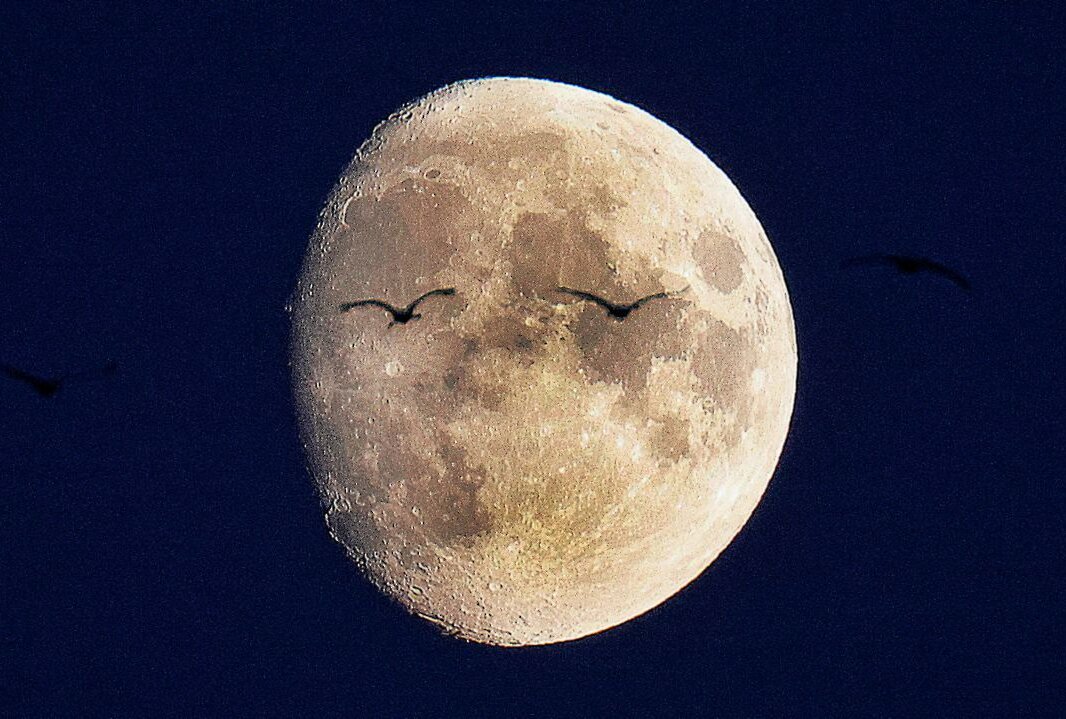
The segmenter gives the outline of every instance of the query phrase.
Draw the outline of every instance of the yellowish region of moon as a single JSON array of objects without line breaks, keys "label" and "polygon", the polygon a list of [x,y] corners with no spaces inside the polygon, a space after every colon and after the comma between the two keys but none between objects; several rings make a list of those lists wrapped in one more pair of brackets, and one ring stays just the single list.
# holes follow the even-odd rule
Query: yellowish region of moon
[{"label": "yellowish region of moon", "polygon": [[[736,536],[763,494],[782,450],[794,399],[797,357],[791,308],[780,268],[757,218],[728,178],[683,136],[642,110],[597,92],[544,80],[494,78],[453,84],[409,105],[378,127],[339,180],[310,243],[293,310],[294,384],[304,436],[330,531],[375,584],[411,611],[466,639],[501,645],[541,644],[574,639],[617,625],[658,605],[698,576]],[[401,306],[432,288],[455,287],[456,295],[431,297],[419,307],[422,318],[390,327],[384,310],[364,307],[340,313],[341,303],[376,297]],[[619,322],[601,308],[556,291],[561,285],[622,302],[664,290],[685,292],[646,304]]]}]

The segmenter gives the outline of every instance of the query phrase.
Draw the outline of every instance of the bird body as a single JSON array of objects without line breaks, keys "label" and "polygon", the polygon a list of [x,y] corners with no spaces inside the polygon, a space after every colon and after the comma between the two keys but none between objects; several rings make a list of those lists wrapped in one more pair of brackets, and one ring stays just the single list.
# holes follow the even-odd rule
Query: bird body
[{"label": "bird body", "polygon": [[889,266],[893,267],[902,274],[916,274],[922,272],[927,272],[944,277],[964,290],[969,291],[971,286],[968,280],[960,273],[940,263],[926,258],[894,254],[875,254],[851,258],[841,263],[841,268],[849,268],[863,266]]},{"label": "bird body", "polygon": [[631,303],[625,304],[614,303],[591,293],[564,287],[557,287],[558,292],[569,294],[585,301],[590,301],[602,307],[607,311],[608,315],[618,321],[624,320],[634,311],[650,301],[658,299],[663,299],[678,294],[684,290],[672,293],[661,292],[643,297]]},{"label": "bird body", "polygon": [[422,314],[414,313],[415,308],[425,299],[432,296],[449,296],[455,294],[455,288],[443,288],[430,291],[425,293],[414,300],[404,308],[399,308],[382,300],[372,299],[366,299],[342,304],[338,309],[342,312],[346,312],[354,308],[366,306],[372,306],[381,308],[387,311],[392,318],[388,326],[390,327],[396,324],[406,324],[412,320],[420,318]]}]

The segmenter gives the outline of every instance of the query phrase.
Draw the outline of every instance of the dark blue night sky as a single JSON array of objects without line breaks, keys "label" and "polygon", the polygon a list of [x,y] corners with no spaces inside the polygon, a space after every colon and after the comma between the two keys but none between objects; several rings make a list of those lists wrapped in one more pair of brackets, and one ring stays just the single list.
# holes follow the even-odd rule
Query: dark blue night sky
[{"label": "dark blue night sky", "polygon": [[[155,3],[45,4],[13,1],[0,6],[0,361],[49,375],[118,361],[114,378],[70,385],[48,400],[12,380],[0,381],[0,715],[36,717],[253,716],[467,717],[488,716],[1061,716],[1066,709],[1066,519],[1064,393],[1057,365],[1064,345],[1065,22],[1055,3],[977,1],[933,4],[629,3],[607,9],[583,3],[351,3],[305,7],[253,2],[160,10]],[[451,81],[489,75],[529,75],[582,85],[639,105],[685,134],[731,177],[759,216],[777,252],[793,300],[800,354],[799,385],[791,432],[770,490],[740,536],[701,578],[656,610],[605,634],[551,647],[506,650],[449,640],[388,602],[362,578],[327,534],[296,431],[287,364],[288,303],[309,235],[331,186],[373,126],[402,104]],[[933,256],[968,275],[971,295],[936,277],[838,269],[846,256],[884,251]]]}]

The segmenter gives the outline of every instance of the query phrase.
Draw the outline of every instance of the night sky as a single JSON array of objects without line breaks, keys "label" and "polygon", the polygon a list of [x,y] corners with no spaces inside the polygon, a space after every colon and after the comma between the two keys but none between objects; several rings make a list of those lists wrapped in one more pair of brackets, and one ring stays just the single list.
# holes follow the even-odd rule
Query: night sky
[{"label": "night sky", "polygon": [[[99,8],[12,2],[0,5],[0,362],[47,375],[119,363],[115,377],[71,383],[49,400],[9,378],[0,380],[0,716],[760,716],[1061,715],[1066,709],[1066,509],[1063,388],[1057,366],[1064,343],[1064,15],[1053,2],[975,2],[916,4],[642,3],[606,9],[580,3],[464,5],[393,2],[284,7],[279,3],[228,3],[163,11],[153,3],[101,3]],[[288,372],[288,303],[309,236],[330,189],[372,127],[400,105],[452,81],[490,75],[533,76],[577,84],[638,105],[679,130],[730,176],[760,219],[778,255],[793,303],[799,351],[797,404],[781,462],[762,502],[737,539],[701,577],[664,605],[615,629],[579,641],[538,648],[500,649],[445,638],[377,593],[328,536],[297,432]],[[935,276],[838,268],[844,258],[872,252],[912,253],[940,260],[971,278],[970,294]]]}]

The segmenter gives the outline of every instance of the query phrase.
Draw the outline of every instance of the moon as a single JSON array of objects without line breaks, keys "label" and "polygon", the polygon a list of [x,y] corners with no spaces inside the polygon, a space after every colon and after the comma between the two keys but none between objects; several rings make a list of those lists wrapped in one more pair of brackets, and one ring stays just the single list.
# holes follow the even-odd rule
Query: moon
[{"label": "moon", "polygon": [[[302,435],[329,531],[374,584],[413,613],[463,639],[503,646],[547,644],[580,638],[618,625],[662,603],[701,574],[744,526],[768,486],[786,437],[795,395],[797,354],[791,306],[780,267],[761,225],[732,182],[698,149],[670,126],[632,105],[584,88],[536,79],[490,78],[451,84],[403,108],[377,127],[338,180],[311,239],[291,310],[293,385]],[[455,288],[455,294],[427,297],[411,322],[392,325],[381,307],[338,308],[343,304],[372,297],[400,307],[436,288]],[[664,291],[619,322],[596,304],[557,290],[572,287],[620,303]]]}]

